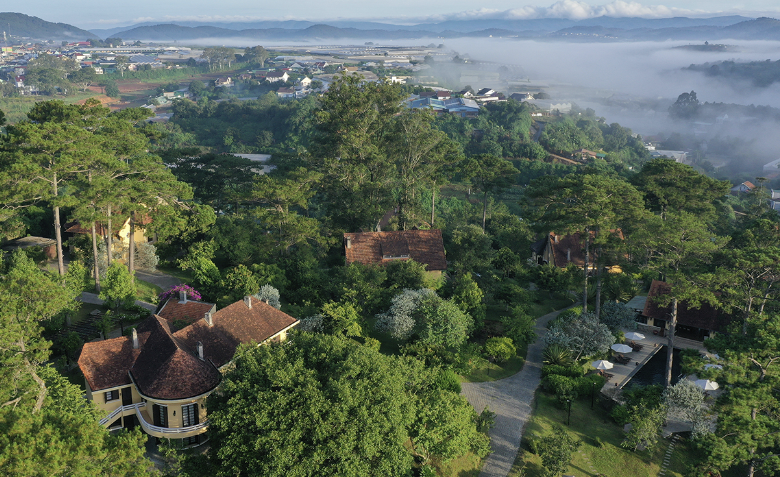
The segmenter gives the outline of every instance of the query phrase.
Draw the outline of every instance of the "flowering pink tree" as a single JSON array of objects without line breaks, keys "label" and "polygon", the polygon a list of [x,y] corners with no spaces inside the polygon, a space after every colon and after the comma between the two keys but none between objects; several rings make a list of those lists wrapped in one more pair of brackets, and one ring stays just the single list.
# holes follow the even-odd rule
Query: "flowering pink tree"
[{"label": "flowering pink tree", "polygon": [[201,300],[201,294],[196,290],[190,286],[185,284],[181,284],[172,287],[165,291],[159,294],[159,298],[162,303],[170,297],[177,297],[180,291],[186,291],[188,299]]}]

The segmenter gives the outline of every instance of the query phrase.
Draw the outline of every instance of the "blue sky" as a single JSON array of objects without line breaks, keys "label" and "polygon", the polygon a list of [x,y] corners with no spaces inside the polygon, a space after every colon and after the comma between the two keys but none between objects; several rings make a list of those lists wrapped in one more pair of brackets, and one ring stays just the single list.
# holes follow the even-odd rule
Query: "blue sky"
[{"label": "blue sky", "polygon": [[145,21],[161,22],[179,20],[222,21],[241,21],[271,19],[331,20],[340,19],[405,20],[412,22],[450,19],[487,18],[528,18],[551,17],[580,19],[603,15],[614,16],[664,17],[681,16],[711,16],[729,14],[780,17],[780,3],[776,0],[750,0],[739,2],[727,0],[667,0],[665,4],[644,3],[622,0],[608,2],[595,0],[518,0],[483,0],[479,2],[456,0],[441,2],[410,0],[395,0],[391,2],[356,0],[298,0],[290,2],[261,2],[245,0],[167,0],[137,0],[131,1],[81,0],[77,3],[46,0],[32,0],[15,4],[10,10],[39,17],[48,21],[69,23],[84,28],[107,28]]}]

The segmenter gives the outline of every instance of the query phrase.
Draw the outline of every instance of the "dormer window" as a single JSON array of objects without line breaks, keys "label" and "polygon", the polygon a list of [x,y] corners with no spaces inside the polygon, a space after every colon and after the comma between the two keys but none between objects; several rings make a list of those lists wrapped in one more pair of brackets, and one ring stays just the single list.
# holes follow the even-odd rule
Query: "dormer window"
[{"label": "dormer window", "polygon": [[383,254],[383,259],[389,260],[396,259],[408,259],[410,255],[406,254],[396,255],[385,254],[384,256]]}]

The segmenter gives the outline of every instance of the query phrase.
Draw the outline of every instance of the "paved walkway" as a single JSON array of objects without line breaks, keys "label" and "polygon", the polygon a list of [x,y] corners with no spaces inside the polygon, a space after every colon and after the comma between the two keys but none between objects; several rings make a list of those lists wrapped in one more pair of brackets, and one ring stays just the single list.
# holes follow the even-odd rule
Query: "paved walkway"
[{"label": "paved walkway", "polygon": [[531,414],[534,394],[541,381],[542,354],[544,347],[541,337],[546,333],[546,324],[559,314],[562,310],[542,316],[537,320],[535,330],[538,337],[535,343],[529,345],[526,361],[521,371],[510,377],[498,381],[479,383],[462,383],[462,392],[479,414],[487,405],[491,411],[496,413],[495,425],[490,432],[492,452],[485,461],[480,474],[481,477],[508,476],[518,452],[523,429]]},{"label": "paved walkway", "polygon": [[136,278],[153,284],[160,287],[164,291],[168,290],[171,287],[183,283],[178,278],[158,271],[140,270],[136,270],[135,273]]}]

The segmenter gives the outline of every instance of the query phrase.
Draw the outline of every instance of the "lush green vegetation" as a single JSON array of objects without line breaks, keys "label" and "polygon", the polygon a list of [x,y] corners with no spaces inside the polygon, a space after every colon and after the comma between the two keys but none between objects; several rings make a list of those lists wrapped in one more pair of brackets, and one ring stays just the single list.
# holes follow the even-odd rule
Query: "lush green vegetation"
[{"label": "lush green vegetation", "polygon": [[[718,413],[718,431],[698,433],[684,444],[691,472],[722,472],[748,466],[768,474],[776,467],[777,359],[780,349],[776,278],[780,273],[778,215],[767,207],[764,186],[741,198],[725,198],[729,184],[702,175],[691,167],[663,159],[649,161],[639,139],[624,127],[602,121],[589,111],[550,119],[536,144],[529,107],[513,102],[491,105],[477,118],[436,117],[425,111],[402,110],[403,88],[342,76],[323,97],[281,103],[271,94],[254,101],[213,102],[214,91],[204,87],[197,102],[177,101],[174,121],[164,128],[145,124],[146,112],[130,109],[115,114],[91,101],[81,107],[46,101],[33,107],[26,120],[8,127],[0,142],[0,223],[8,240],[70,220],[112,229],[125,220],[144,222],[165,268],[174,268],[209,301],[223,307],[248,295],[272,296],[286,312],[302,320],[290,345],[245,348],[226,377],[226,392],[210,397],[212,453],[184,458],[182,475],[233,474],[255,467],[267,475],[283,475],[293,463],[303,476],[319,466],[325,475],[402,475],[409,471],[473,472],[484,454],[490,415],[477,415],[458,394],[461,379],[480,381],[507,376],[521,368],[537,317],[578,301],[582,306],[553,320],[545,337],[545,378],[531,430],[545,436],[527,458],[529,474],[565,468],[578,445],[588,460],[574,453],[574,466],[610,474],[658,472],[663,445],[658,430],[671,401],[658,391],[624,395],[609,418],[604,411],[590,412],[588,398],[604,379],[584,371],[589,360],[603,357],[632,318],[618,305],[662,276],[672,287],[661,305],[710,303],[735,317],[735,322],[706,344],[726,359],[723,370],[705,373],[729,386],[711,410]],[[105,238],[86,236],[68,272],[58,263],[58,274],[34,273],[20,256],[3,272],[21,284],[0,294],[12,307],[0,311],[7,324],[19,319],[26,325],[4,329],[7,346],[29,354],[27,362],[8,355],[8,369],[28,380],[27,409],[41,409],[37,366],[48,358],[48,344],[39,337],[38,321],[52,322],[90,280],[114,308],[126,307],[138,294],[129,277],[146,252],[129,249],[127,265],[113,260],[110,234]],[[393,260],[387,265],[344,264],[344,233],[375,229],[383,216],[382,230],[440,229],[447,255],[447,276],[433,275],[413,260]],[[534,264],[530,245],[558,239],[568,237],[580,265]],[[51,304],[23,300],[23,271],[63,290]],[[604,157],[563,166],[542,162],[549,154],[570,155],[582,147],[604,151]],[[273,152],[274,171],[258,174],[257,164],[221,152]],[[561,402],[573,401],[572,435],[549,430],[562,420]],[[4,373],[0,385],[10,402],[18,396]],[[305,406],[307,420],[277,411]],[[63,340],[57,348],[72,354],[75,340]],[[137,280],[147,298],[159,291]],[[687,366],[705,374],[702,363],[692,359]],[[268,452],[244,452],[247,442]],[[627,435],[619,426],[625,422],[634,425]],[[248,431],[258,425],[276,432]],[[113,326],[111,313],[100,326]],[[685,473],[680,459],[672,470]],[[361,462],[348,462],[353,450]]]}]

